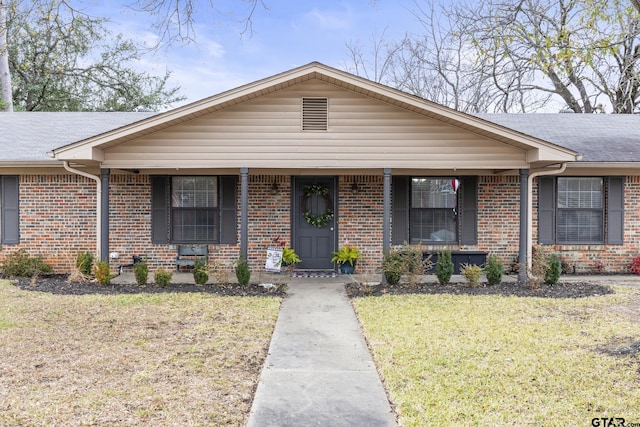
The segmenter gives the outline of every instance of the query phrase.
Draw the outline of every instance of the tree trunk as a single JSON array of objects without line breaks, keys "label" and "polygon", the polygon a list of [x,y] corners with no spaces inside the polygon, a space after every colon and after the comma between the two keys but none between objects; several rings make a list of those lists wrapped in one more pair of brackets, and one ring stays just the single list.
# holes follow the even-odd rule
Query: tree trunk
[{"label": "tree trunk", "polygon": [[9,55],[7,41],[7,0],[0,0],[0,70],[1,92],[4,109],[4,111],[13,112],[12,93],[12,85],[11,76],[9,68]]}]

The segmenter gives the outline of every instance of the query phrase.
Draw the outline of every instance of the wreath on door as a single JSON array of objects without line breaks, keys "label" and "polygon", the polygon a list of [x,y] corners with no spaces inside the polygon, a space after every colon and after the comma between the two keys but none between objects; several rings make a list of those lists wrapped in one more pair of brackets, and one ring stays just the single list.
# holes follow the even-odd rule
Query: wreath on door
[{"label": "wreath on door", "polygon": [[[333,210],[332,201],[329,195],[329,189],[323,185],[317,184],[307,185],[304,188],[304,195],[302,201],[302,207],[303,215],[307,223],[316,227],[320,228],[324,227],[327,223],[333,219]],[[326,209],[324,212],[314,216],[307,206],[308,199],[313,196],[323,197],[325,203]]]}]

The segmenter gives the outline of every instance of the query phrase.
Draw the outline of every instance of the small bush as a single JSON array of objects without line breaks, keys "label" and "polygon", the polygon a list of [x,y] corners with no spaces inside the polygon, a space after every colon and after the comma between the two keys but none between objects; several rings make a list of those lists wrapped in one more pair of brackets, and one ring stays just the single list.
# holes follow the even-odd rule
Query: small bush
[{"label": "small bush", "polygon": [[553,285],[557,284],[561,274],[562,269],[561,264],[560,258],[555,254],[550,254],[545,271],[544,278],[544,283],[548,285]]},{"label": "small bush", "polygon": [[249,284],[251,274],[249,266],[248,261],[241,256],[238,261],[235,269],[237,280],[240,285],[245,286]]},{"label": "small bush", "polygon": [[629,267],[633,273],[638,274],[640,275],[640,255],[635,257],[634,257],[632,261],[629,266]]},{"label": "small bush", "polygon": [[485,275],[487,279],[487,283],[490,285],[497,285],[501,283],[504,271],[504,266],[495,254],[490,254],[488,258],[484,268]]},{"label": "small bush", "polygon": [[473,264],[465,264],[467,263],[461,265],[461,271],[463,275],[466,279],[470,287],[476,287],[480,285],[480,277],[482,273],[482,269],[480,266]]},{"label": "small bush", "polygon": [[162,268],[160,268],[155,271],[154,276],[155,283],[160,287],[164,287],[168,286],[171,282],[173,273]]},{"label": "small bush", "polygon": [[24,249],[20,249],[9,255],[7,257],[3,265],[3,272],[6,276],[13,277],[34,277],[42,273],[49,273],[53,271],[52,267],[44,262],[41,256],[31,257]]},{"label": "small bush", "polygon": [[76,267],[80,273],[84,276],[88,277],[92,274],[92,270],[94,259],[93,255],[90,252],[87,251],[83,252],[78,252],[76,259]]},{"label": "small bush", "polygon": [[204,285],[208,281],[209,277],[209,271],[207,263],[201,260],[196,260],[194,264],[193,273],[194,280],[197,285]]},{"label": "small bush", "polygon": [[435,273],[437,277],[440,284],[445,285],[449,283],[454,271],[454,265],[452,261],[451,252],[448,248],[439,252],[438,253],[438,257],[436,263],[435,269]]},{"label": "small bush", "polygon": [[391,251],[385,255],[383,259],[382,268],[387,284],[393,286],[398,284],[406,268],[405,263],[402,256],[400,252],[396,251]]},{"label": "small bush", "polygon": [[147,261],[142,261],[134,264],[134,272],[137,284],[143,286],[147,284],[149,271]]},{"label": "small bush", "polygon": [[111,276],[111,273],[109,263],[106,261],[102,261],[95,264],[94,271],[94,275],[98,283],[102,285],[109,285]]},{"label": "small bush", "polygon": [[400,249],[392,250],[384,256],[382,266],[383,273],[388,284],[393,285],[397,285],[403,275],[406,275],[410,285],[417,285],[419,277],[432,267],[431,256],[424,260],[421,245],[411,245],[404,243]]}]

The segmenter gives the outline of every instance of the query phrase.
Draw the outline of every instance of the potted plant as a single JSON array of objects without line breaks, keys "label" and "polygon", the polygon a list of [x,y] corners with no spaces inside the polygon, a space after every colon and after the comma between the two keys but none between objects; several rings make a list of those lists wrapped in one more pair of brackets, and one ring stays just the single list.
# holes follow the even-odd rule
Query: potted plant
[{"label": "potted plant", "polygon": [[300,257],[296,254],[295,249],[284,246],[283,245],[282,262],[281,266],[286,268],[293,268],[296,264],[301,262]]},{"label": "potted plant", "polygon": [[339,266],[341,274],[350,274],[354,273],[356,261],[362,257],[362,255],[358,248],[349,245],[345,245],[337,251],[333,252],[333,256],[330,262],[336,262]]}]

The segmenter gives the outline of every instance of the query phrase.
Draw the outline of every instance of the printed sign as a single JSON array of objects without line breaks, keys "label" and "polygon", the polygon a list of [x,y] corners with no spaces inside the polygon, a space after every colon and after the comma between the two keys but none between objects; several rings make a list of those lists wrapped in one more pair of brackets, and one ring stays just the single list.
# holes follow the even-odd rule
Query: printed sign
[{"label": "printed sign", "polygon": [[282,261],[283,249],[280,247],[270,247],[267,249],[267,253],[265,265],[265,270],[268,272],[280,272],[280,269]]}]

